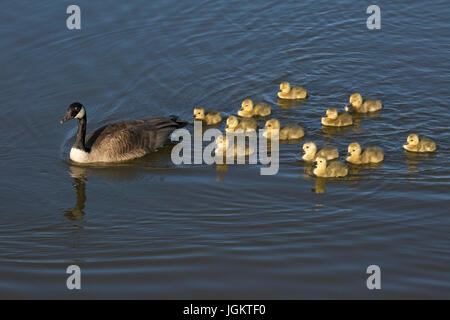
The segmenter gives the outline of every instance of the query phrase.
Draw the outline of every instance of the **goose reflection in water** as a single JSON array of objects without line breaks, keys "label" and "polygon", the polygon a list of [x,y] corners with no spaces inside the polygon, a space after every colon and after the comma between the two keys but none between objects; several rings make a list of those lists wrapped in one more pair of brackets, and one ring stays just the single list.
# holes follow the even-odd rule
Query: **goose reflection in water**
[{"label": "goose reflection in water", "polygon": [[73,186],[76,190],[76,203],[73,208],[69,210],[65,210],[64,215],[70,220],[81,220],[85,214],[84,210],[85,206],[86,198],[86,187],[85,183],[86,179],[85,170],[82,170],[78,167],[70,167],[70,174],[74,181]]},{"label": "goose reflection in water", "polygon": [[[64,210],[64,215],[70,220],[81,220],[85,216],[86,196],[86,186],[88,178],[97,177],[117,182],[134,180],[147,173],[156,169],[160,172],[167,169],[171,168],[171,162],[170,157],[173,144],[169,143],[158,151],[138,159],[119,163],[109,164],[79,164],[69,161],[63,161],[69,166],[69,173],[73,180],[73,186],[76,191],[76,203],[71,210]],[[164,181],[163,177],[160,181]]]},{"label": "goose reflection in water", "polygon": [[108,167],[88,166],[85,167],[76,165],[69,165],[69,173],[73,180],[72,186],[76,189],[76,202],[72,209],[66,210],[64,211],[64,215],[70,220],[82,220],[86,213],[85,209],[87,197],[86,196],[86,186],[88,177],[99,177],[119,181],[132,180],[139,176],[139,174],[145,172],[141,168],[129,166],[112,166]]}]

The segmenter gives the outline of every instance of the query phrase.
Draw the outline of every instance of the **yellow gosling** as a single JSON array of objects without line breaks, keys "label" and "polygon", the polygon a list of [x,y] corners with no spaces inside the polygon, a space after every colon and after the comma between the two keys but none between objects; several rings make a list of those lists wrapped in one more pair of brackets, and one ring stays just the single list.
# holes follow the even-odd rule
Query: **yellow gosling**
[{"label": "yellow gosling", "polygon": [[234,141],[233,148],[233,150],[231,150],[231,146],[229,138],[223,135],[220,136],[216,138],[215,145],[216,143],[215,152],[216,156],[230,156],[229,153],[232,152],[234,157],[241,156],[248,156],[254,154],[256,151],[254,147],[249,145],[246,143],[243,145],[237,143],[237,141]]},{"label": "yellow gosling", "polygon": [[289,82],[282,82],[280,85],[280,90],[278,93],[278,97],[282,99],[303,99],[307,98],[308,94],[307,90],[305,88],[296,86],[291,87]]},{"label": "yellow gosling", "polygon": [[281,127],[279,120],[275,119],[271,119],[266,122],[265,127],[267,130],[267,132],[265,136],[270,139],[271,137],[271,131],[274,130],[279,130],[279,139],[282,140],[292,140],[299,139],[303,137],[304,137],[305,133],[304,129],[300,126],[298,125],[292,125],[292,124]]},{"label": "yellow gosling", "polygon": [[270,115],[272,111],[272,108],[266,103],[262,102],[255,105],[251,99],[246,99],[242,102],[241,107],[242,108],[238,111],[238,115],[245,118],[250,118],[255,116],[260,117],[266,117]]},{"label": "yellow gosling", "polygon": [[233,115],[229,117],[228,117],[226,121],[227,126],[225,130],[228,132],[233,132],[237,130],[241,129],[245,132],[254,131],[256,131],[258,127],[257,122],[255,119],[251,118],[246,118],[240,119]]},{"label": "yellow gosling", "polygon": [[339,156],[338,149],[335,147],[325,147],[319,150],[314,142],[308,142],[304,143],[302,148],[304,152],[302,159],[307,162],[315,162],[317,157],[322,157],[326,159],[326,160],[330,160],[337,159]]},{"label": "yellow gosling", "polygon": [[408,151],[415,152],[432,152],[436,151],[436,143],[432,140],[428,138],[424,137],[418,138],[420,137],[416,134],[410,134],[407,138],[407,144],[403,145],[403,148]]},{"label": "yellow gosling", "polygon": [[340,127],[349,126],[353,124],[353,119],[351,115],[349,113],[345,112],[339,115],[337,109],[335,108],[329,108],[326,112],[326,117],[322,117],[321,121],[322,125],[327,126]]},{"label": "yellow gosling", "polygon": [[193,113],[193,117],[195,120],[199,120],[203,121],[206,125],[214,125],[218,124],[222,121],[222,117],[220,113],[216,111],[212,110],[207,111],[203,108],[201,107],[197,107],[199,108],[194,108]]},{"label": "yellow gosling", "polygon": [[[358,113],[363,113],[374,112],[379,110],[382,109],[382,104],[381,100],[369,99],[363,99],[363,98],[360,93],[355,93],[351,95],[349,99],[350,107],[352,107],[352,110]],[[351,109],[347,106],[344,110],[348,111]]]},{"label": "yellow gosling", "polygon": [[349,156],[346,159],[347,162],[354,164],[360,164],[379,163],[384,160],[384,153],[380,148],[376,147],[368,147],[363,151],[359,143],[354,142],[349,144],[348,149]]},{"label": "yellow gosling", "polygon": [[321,177],[327,178],[332,177],[344,177],[348,175],[348,169],[346,165],[339,161],[333,161],[329,163],[327,161],[324,157],[317,157],[316,161],[317,165],[313,172],[316,176]]}]

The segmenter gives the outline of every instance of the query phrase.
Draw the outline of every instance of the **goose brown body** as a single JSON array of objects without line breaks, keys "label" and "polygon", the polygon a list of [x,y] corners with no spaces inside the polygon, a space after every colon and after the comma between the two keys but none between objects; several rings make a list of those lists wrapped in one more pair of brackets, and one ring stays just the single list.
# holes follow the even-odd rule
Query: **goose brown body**
[{"label": "goose brown body", "polygon": [[188,122],[180,120],[175,116],[149,118],[138,120],[121,121],[116,123],[106,125],[93,131],[85,140],[86,124],[86,112],[81,104],[73,106],[72,104],[67,113],[65,118],[61,121],[62,123],[73,118],[78,118],[78,130],[75,143],[71,150],[70,155],[71,160],[82,163],[109,162],[116,162],[134,159],[144,156],[154,151],[165,143],[169,136],[175,129],[184,127]]}]

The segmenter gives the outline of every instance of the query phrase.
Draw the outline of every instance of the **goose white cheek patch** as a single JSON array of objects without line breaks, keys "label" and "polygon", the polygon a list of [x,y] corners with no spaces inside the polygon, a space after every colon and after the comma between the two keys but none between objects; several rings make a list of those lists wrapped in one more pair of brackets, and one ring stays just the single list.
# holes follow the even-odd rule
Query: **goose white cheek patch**
[{"label": "goose white cheek patch", "polygon": [[75,116],[75,118],[80,119],[84,117],[85,115],[85,111],[84,107],[82,107],[78,114]]}]

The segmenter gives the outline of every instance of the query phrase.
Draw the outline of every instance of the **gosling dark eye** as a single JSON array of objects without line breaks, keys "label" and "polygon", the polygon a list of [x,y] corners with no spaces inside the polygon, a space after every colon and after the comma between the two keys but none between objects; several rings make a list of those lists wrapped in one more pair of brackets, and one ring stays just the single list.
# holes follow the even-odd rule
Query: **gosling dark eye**
[{"label": "gosling dark eye", "polygon": [[308,147],[310,146],[306,146],[306,149],[310,148]]}]

